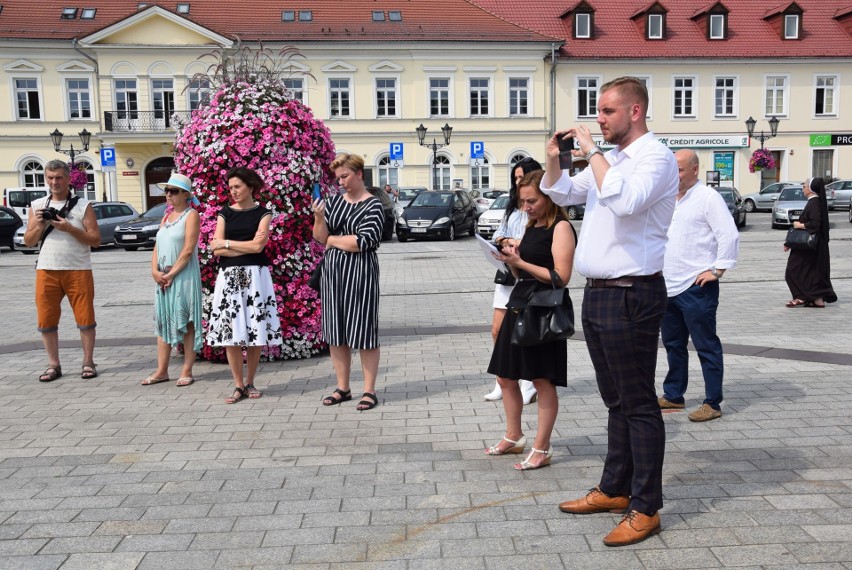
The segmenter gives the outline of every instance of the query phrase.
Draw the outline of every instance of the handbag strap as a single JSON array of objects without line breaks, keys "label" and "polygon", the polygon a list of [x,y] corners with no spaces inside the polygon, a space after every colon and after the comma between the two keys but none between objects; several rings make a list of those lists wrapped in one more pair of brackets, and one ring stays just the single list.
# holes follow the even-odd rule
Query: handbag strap
[{"label": "handbag strap", "polygon": [[565,288],[565,284],[563,283],[561,278],[557,272],[553,269],[549,269],[551,280],[551,282],[553,289]]}]

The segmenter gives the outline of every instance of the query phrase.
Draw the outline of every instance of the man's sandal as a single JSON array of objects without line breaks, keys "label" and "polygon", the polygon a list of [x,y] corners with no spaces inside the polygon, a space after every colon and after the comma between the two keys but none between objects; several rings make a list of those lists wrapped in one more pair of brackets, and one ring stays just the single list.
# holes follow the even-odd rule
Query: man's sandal
[{"label": "man's sandal", "polygon": [[51,382],[57,379],[62,377],[62,371],[60,365],[50,365],[38,378],[39,382]]},{"label": "man's sandal", "polygon": [[92,361],[88,363],[83,363],[82,368],[81,374],[81,378],[86,379],[90,379],[97,378],[98,374],[96,366]]},{"label": "man's sandal", "polygon": [[253,399],[262,398],[262,392],[257,389],[253,384],[248,384],[244,386],[244,390],[248,398]]},{"label": "man's sandal", "polygon": [[225,404],[233,404],[238,402],[246,397],[246,393],[244,388],[236,387],[235,386],[233,394],[229,397],[225,399]]},{"label": "man's sandal", "polygon": [[372,409],[378,405],[377,395],[374,393],[365,392],[362,396],[361,399],[356,407],[357,411],[364,411]]},{"label": "man's sandal", "polygon": [[[325,406],[331,406],[343,402],[352,400],[351,390],[342,391],[338,388],[329,396],[323,398],[322,403]],[[336,398],[335,394],[340,395]]]}]

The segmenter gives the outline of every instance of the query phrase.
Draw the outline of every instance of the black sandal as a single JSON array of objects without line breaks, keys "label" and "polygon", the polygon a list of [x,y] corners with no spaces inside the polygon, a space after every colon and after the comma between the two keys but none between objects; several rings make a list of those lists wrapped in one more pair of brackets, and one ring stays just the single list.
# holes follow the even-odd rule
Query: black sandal
[{"label": "black sandal", "polygon": [[[351,390],[344,391],[337,388],[331,395],[326,397],[321,401],[324,406],[329,406],[352,400]],[[335,397],[335,394],[339,394],[340,398]]]},{"label": "black sandal", "polygon": [[83,379],[91,379],[95,378],[99,375],[96,368],[96,365],[92,362],[82,364],[81,377]]},{"label": "black sandal", "polygon": [[235,387],[233,394],[229,397],[225,399],[225,404],[233,404],[238,402],[246,397],[246,393],[244,389],[239,387]]},{"label": "black sandal", "polygon": [[[363,411],[370,410],[377,406],[378,402],[377,395],[374,393],[365,392],[362,396],[361,399],[356,407],[357,411]],[[372,401],[368,400],[369,397]]]},{"label": "black sandal", "polygon": [[62,377],[62,371],[60,365],[50,365],[38,378],[39,382],[51,382],[57,379]]}]

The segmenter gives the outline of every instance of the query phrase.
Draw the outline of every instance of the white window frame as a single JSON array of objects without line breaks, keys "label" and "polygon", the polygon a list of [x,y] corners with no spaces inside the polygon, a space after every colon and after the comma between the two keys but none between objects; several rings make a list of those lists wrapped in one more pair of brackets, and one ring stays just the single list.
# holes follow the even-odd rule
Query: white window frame
[{"label": "white window frame", "polygon": [[[427,76],[426,104],[427,114],[430,118],[450,118],[454,116],[454,81],[452,75],[448,73],[449,74],[439,74]],[[433,115],[432,112],[431,98],[432,88],[431,80],[447,80],[448,82],[447,92],[448,100],[448,110],[447,114],[443,114]]]},{"label": "white window frame", "polygon": [[[373,76],[373,105],[375,118],[380,119],[391,119],[400,118],[401,95],[401,80],[399,75],[377,74]],[[394,97],[394,114],[379,115],[379,91],[378,80],[394,80],[394,85],[393,89]]]},{"label": "white window frame", "polygon": [[[664,14],[655,13],[653,14],[647,14],[648,21],[647,26],[647,39],[664,39],[664,31],[665,18]],[[653,27],[652,22],[656,20],[660,21],[659,22],[659,30],[657,34],[653,34]]]},{"label": "white window frame", "polygon": [[636,78],[644,82],[644,84],[648,93],[648,108],[646,116],[646,120],[652,120],[653,97],[652,80],[652,76],[648,75],[635,75]]},{"label": "white window frame", "polygon": [[[167,122],[171,122],[171,116],[176,110],[177,99],[176,82],[173,76],[150,76],[148,79],[148,88],[150,100],[149,102],[153,120]],[[166,94],[170,92],[171,94],[173,105],[170,115],[167,111],[165,104]],[[171,88],[154,88],[154,81],[163,82],[171,81]],[[161,111],[157,109],[155,103],[155,94],[160,93],[162,97],[161,103],[162,107]],[[156,112],[162,112],[163,118],[158,118],[153,114]]]},{"label": "white window frame", "polygon": [[[97,112],[95,108],[95,99],[93,89],[93,81],[91,76],[87,75],[73,75],[62,73],[62,83],[63,99],[65,103],[65,113],[67,121],[98,121]],[[87,91],[89,96],[89,103],[90,117],[79,117],[73,118],[71,115],[71,93],[83,93],[78,88],[72,91],[69,85],[69,81],[88,81]]]},{"label": "white window frame", "polygon": [[[355,118],[354,111],[355,90],[353,89],[354,79],[352,75],[330,75],[327,79],[328,96],[327,101],[327,115],[330,120],[350,120]],[[342,115],[332,116],[331,112],[332,106],[332,91],[331,82],[336,80],[345,80],[348,82],[348,86],[347,90],[349,98],[349,115]]]},{"label": "white window frame", "polygon": [[[790,74],[778,73],[776,74],[765,74],[763,83],[764,87],[763,102],[764,118],[776,117],[783,118],[788,116],[789,108],[790,80]],[[774,112],[777,105],[777,97],[775,97],[775,103],[771,111],[767,109],[767,96],[770,90],[769,79],[784,79],[784,84],[782,88],[778,89],[777,85],[771,86],[774,93],[780,92],[782,99],[782,112]]]},{"label": "white window frame", "polygon": [[[710,40],[721,40],[726,39],[725,28],[727,14],[710,14],[708,21],[708,36]],[[714,22],[718,23],[716,27],[718,27],[717,33],[714,33]]]},{"label": "white window frame", "polygon": [[831,168],[831,175],[836,176],[838,172],[838,161],[839,151],[838,147],[831,146],[825,147],[811,148],[811,153],[809,164],[809,169],[814,177],[825,177],[827,173],[823,172],[818,174],[813,172],[813,163],[815,154],[820,151],[829,151],[832,153]]},{"label": "white window frame", "polygon": [[[26,188],[37,188],[46,186],[45,170],[44,169],[46,162],[34,156],[28,156],[20,160],[18,170],[20,186]],[[25,177],[27,172],[32,172],[34,176],[41,176],[41,184],[38,184],[38,179],[35,180],[36,184],[31,186],[27,185]],[[40,165],[40,170],[34,170],[28,171],[24,168],[31,163],[36,163]]]},{"label": "white window frame", "polygon": [[[393,166],[393,161],[390,160],[389,153],[381,153],[376,160],[377,186],[383,188],[386,184],[390,184],[395,189],[400,186],[399,176],[401,168]],[[392,171],[396,179],[395,183],[390,181],[391,175]],[[387,160],[386,164],[382,163]]]},{"label": "white window frame", "polygon": [[[140,91],[139,86],[140,82],[137,76],[131,76],[129,77],[113,77],[111,86],[115,113],[123,112],[128,114],[128,116],[120,120],[138,120],[141,111],[140,100]],[[124,111],[120,111],[117,104],[119,92],[116,81],[135,81],[135,88],[132,90],[122,89],[121,93],[127,93],[134,92],[136,95],[136,107],[135,111],[131,111],[129,108]],[[138,115],[134,118],[130,118],[129,113],[135,113]]]},{"label": "white window frame", "polygon": [[[436,159],[447,159],[446,168],[448,174],[447,178],[447,186],[443,187],[443,182],[438,188],[434,183],[436,179],[435,175],[439,170],[438,165],[431,164],[432,158],[432,154],[429,155],[430,177],[430,187],[434,190],[442,190],[447,191],[452,190],[452,184],[454,168],[453,157],[445,151],[439,151],[436,155]],[[441,169],[443,171],[443,165]]]},{"label": "white window frame", "polygon": [[[10,79],[10,83],[12,95],[12,115],[16,121],[29,122],[45,122],[45,114],[46,110],[44,104],[44,99],[41,79],[41,75],[30,73],[13,73]],[[36,118],[23,118],[18,116],[18,89],[16,84],[16,80],[35,80],[38,99],[40,117]]]},{"label": "white window frame", "polygon": [[[723,119],[734,119],[738,117],[739,111],[738,99],[739,91],[739,76],[735,75],[719,75],[713,77],[713,117]],[[725,112],[719,113],[717,110],[717,102],[719,98],[719,89],[727,91],[732,90],[732,110],[730,114]],[[732,80],[734,84],[730,87],[726,86],[722,87],[717,86],[717,80]]]},{"label": "white window frame", "polygon": [[[512,73],[507,75],[506,83],[507,95],[507,107],[506,112],[508,117],[529,117],[533,116],[532,94],[533,84],[532,76],[522,74]],[[526,80],[526,87],[522,90],[526,90],[526,113],[517,112],[512,114],[512,95],[513,91],[521,91],[521,88],[513,88],[511,84],[512,80]]]},{"label": "white window frame", "polygon": [[[467,78],[467,82],[466,105],[468,117],[476,119],[481,118],[494,118],[494,76],[491,74],[486,74],[470,73]],[[471,84],[473,80],[488,80],[488,86],[486,91],[488,99],[488,113],[473,114],[471,107],[471,95],[473,88]]]},{"label": "white window frame", "polygon": [[[586,39],[591,38],[592,34],[591,24],[592,20],[591,14],[587,12],[576,12],[574,15],[574,37],[580,39]],[[584,25],[585,29],[585,33],[580,33],[581,26],[580,25],[581,19],[585,20]]]},{"label": "white window frame", "polygon": [[[478,190],[493,188],[493,171],[491,158],[486,154],[484,159],[471,159],[469,162],[469,172],[470,188]],[[487,178],[487,181],[484,186],[482,182],[483,172]],[[479,161],[478,165],[473,164],[474,161]],[[475,170],[477,174],[475,178],[474,174]]]},{"label": "white window frame", "polygon": [[[691,75],[677,75],[672,77],[672,119],[695,119],[697,116],[698,102],[698,77]],[[677,108],[678,92],[684,93],[689,90],[691,97],[691,108],[689,112],[681,112],[679,115],[676,110]],[[692,83],[689,88],[676,86],[678,80],[690,80]],[[682,100],[680,105],[684,107]]]},{"label": "white window frame", "polygon": [[[579,75],[575,77],[575,99],[577,103],[575,110],[575,116],[579,119],[591,119],[597,116],[598,103],[600,96],[600,88],[603,83],[601,75]],[[582,88],[580,83],[585,80],[595,80],[595,89],[594,87],[595,97],[594,104],[589,104],[588,95],[589,90],[588,87]],[[582,98],[585,98],[588,107],[586,115],[580,115],[580,103]],[[586,91],[585,95],[581,97],[581,89]]]},{"label": "white window frame", "polygon": [[194,87],[192,78],[189,78],[186,84],[186,109],[190,111],[194,110],[192,106],[193,102],[192,99],[194,94],[198,94],[198,105],[196,108],[200,107],[201,103],[205,99],[204,94],[207,94],[207,103],[212,99],[213,91],[212,85],[208,79],[197,79],[194,81],[203,82],[207,82],[207,87],[202,86]]},{"label": "white window frame", "polygon": [[[294,93],[298,92],[299,97],[294,96],[294,98],[302,103],[302,104],[307,105],[307,91],[306,79],[303,75],[298,77],[286,77],[282,79],[282,85],[286,89]],[[301,88],[297,89],[287,87],[284,83],[288,81],[300,81],[302,84]]]},{"label": "white window frame", "polygon": [[[825,73],[818,73],[814,75],[814,98],[813,109],[815,118],[834,118],[838,117],[839,104],[838,106],[839,97],[840,79],[839,74]],[[831,99],[832,103],[831,110],[827,112],[825,110],[825,86],[820,86],[819,81],[826,79],[831,79],[833,84],[830,90],[832,92]],[[816,113],[816,106],[818,99],[818,89],[823,88],[823,113]]]},{"label": "white window frame", "polygon": [[[83,198],[92,201],[96,201],[98,196],[98,186],[95,165],[91,158],[85,157],[86,158],[81,158],[75,163],[75,167],[78,167],[79,163],[84,163],[88,166],[85,171],[87,176],[87,187],[81,191]],[[91,183],[91,189],[88,188]]]},{"label": "white window frame", "polygon": [[[799,29],[800,15],[796,14],[784,14],[784,26],[783,35],[784,39],[799,39]],[[791,25],[793,29],[791,34]]]}]

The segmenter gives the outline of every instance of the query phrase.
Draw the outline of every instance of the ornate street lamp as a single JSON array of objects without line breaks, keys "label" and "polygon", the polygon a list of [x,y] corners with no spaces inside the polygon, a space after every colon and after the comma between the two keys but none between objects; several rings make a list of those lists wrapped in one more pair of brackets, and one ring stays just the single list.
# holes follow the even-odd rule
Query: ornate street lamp
[{"label": "ornate street lamp", "polygon": [[70,145],[70,149],[62,149],[61,145],[64,134],[57,129],[50,133],[54,149],[57,152],[70,156],[71,166],[72,171],[74,166],[75,157],[83,152],[88,151],[91,137],[91,133],[84,128],[83,131],[78,133],[83,147],[82,151],[74,149],[73,144]]},{"label": "ornate street lamp", "polygon": [[760,142],[760,148],[763,149],[765,141],[777,136],[778,127],[780,122],[778,118],[774,116],[768,121],[770,128],[770,133],[766,135],[762,129],[759,135],[755,136],[754,132],[757,121],[750,116],[748,120],[745,121],[749,137],[758,139]]},{"label": "ornate street lamp", "polygon": [[435,183],[434,172],[434,167],[437,162],[437,150],[449,145],[453,128],[447,122],[441,129],[444,139],[444,143],[438,143],[434,137],[432,143],[425,142],[426,134],[428,129],[422,123],[416,129],[419,146],[432,149],[432,158],[430,172],[430,178],[434,190]]}]

